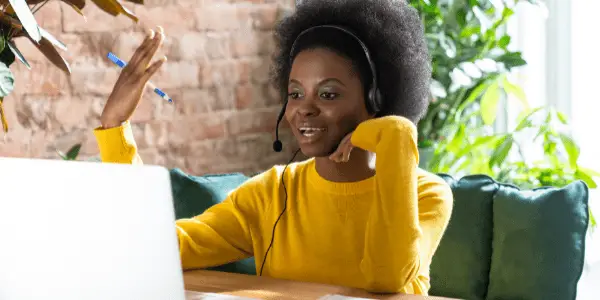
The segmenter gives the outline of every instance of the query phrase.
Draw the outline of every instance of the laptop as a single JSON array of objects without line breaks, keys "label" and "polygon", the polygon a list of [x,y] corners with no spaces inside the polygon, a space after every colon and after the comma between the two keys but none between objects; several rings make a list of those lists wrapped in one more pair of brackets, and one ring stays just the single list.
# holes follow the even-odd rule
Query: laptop
[{"label": "laptop", "polygon": [[154,300],[185,300],[185,293],[174,221],[175,221],[169,174],[165,168],[154,166],[139,166],[85,162],[14,158],[0,158],[0,300],[27,300],[31,299],[58,300],[133,300],[137,299]]}]

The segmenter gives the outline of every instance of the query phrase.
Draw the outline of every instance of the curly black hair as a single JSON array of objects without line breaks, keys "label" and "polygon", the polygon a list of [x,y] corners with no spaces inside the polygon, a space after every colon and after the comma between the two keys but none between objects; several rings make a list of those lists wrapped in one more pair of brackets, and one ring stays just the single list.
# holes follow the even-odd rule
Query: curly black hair
[{"label": "curly black hair", "polygon": [[293,43],[302,31],[317,25],[335,25],[348,28],[366,44],[377,71],[377,84],[383,98],[379,116],[394,115],[403,116],[417,123],[426,111],[429,101],[429,86],[431,75],[430,61],[422,23],[416,10],[409,5],[406,0],[305,0],[298,4],[293,14],[287,16],[280,21],[275,30],[275,39],[278,47],[273,59],[271,74],[272,85],[283,95],[287,94],[289,75],[291,68],[292,58],[303,49],[319,47],[329,48],[353,62],[367,91],[373,78],[364,55],[357,42],[339,34],[324,34],[322,30],[306,37],[291,54]]}]

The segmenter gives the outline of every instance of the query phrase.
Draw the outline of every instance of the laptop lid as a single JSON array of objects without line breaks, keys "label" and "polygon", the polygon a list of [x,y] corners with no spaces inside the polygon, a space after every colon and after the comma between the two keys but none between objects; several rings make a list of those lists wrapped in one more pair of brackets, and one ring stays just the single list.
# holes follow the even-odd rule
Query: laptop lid
[{"label": "laptop lid", "polygon": [[168,299],[185,300],[185,294],[176,234],[173,203],[169,175],[165,168],[154,166],[139,166],[83,162],[31,159],[0,158],[0,299],[6,300],[47,299],[76,300],[92,299],[131,300],[135,299],[160,300]]}]

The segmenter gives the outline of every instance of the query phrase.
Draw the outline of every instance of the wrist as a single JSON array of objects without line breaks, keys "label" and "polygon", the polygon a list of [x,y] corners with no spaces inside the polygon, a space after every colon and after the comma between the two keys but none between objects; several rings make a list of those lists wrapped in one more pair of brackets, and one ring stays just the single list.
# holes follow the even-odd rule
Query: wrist
[{"label": "wrist", "polygon": [[121,126],[123,122],[117,121],[115,120],[117,119],[106,118],[102,118],[101,116],[100,120],[100,124],[103,129],[109,129]]}]

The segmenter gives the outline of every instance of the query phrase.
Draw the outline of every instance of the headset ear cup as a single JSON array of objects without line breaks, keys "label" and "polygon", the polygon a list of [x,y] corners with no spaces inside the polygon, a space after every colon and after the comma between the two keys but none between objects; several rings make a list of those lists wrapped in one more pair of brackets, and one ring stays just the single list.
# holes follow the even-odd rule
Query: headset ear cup
[{"label": "headset ear cup", "polygon": [[381,95],[378,89],[374,88],[371,88],[368,95],[369,98],[368,109],[371,113],[376,114],[380,111],[382,102]]},{"label": "headset ear cup", "polygon": [[375,110],[378,114],[380,112],[383,101],[382,96],[379,90],[380,89],[376,89],[375,94]]}]

